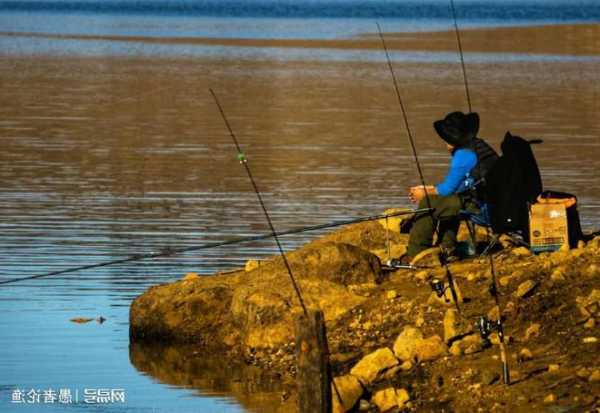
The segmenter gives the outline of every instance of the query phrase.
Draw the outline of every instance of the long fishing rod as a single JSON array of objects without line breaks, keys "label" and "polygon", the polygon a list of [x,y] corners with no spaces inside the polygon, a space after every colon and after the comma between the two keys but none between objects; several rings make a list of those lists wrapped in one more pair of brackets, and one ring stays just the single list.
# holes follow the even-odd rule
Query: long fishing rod
[{"label": "long fishing rod", "polygon": [[460,32],[458,26],[456,12],[454,2],[454,0],[450,0],[450,2],[453,18],[457,43],[459,51],[464,81],[465,89],[466,96],[468,104],[469,112],[472,112],[472,107],[470,93],[467,76],[461,39]]},{"label": "long fishing rod", "polygon": [[[0,281],[0,285],[35,279],[42,278],[104,267],[149,259],[162,258],[168,257],[188,252],[203,250],[244,243],[263,240],[274,237],[274,233],[267,233],[248,237],[236,238],[231,240],[194,246],[178,249],[169,249],[165,251],[154,253],[135,255],[121,259],[98,263],[55,271],[43,274],[5,280]],[[346,220],[300,228],[292,229],[276,233],[277,236],[282,236],[291,235],[342,226],[357,223],[378,220],[397,216],[413,214],[417,215],[429,212],[428,209],[417,209],[404,211],[383,215],[376,215]]]},{"label": "long fishing rod", "polygon": [[215,93],[212,89],[208,89],[212,95],[231,137],[233,141],[238,154],[238,159],[240,163],[244,168],[250,181],[266,219],[272,234],[275,240],[280,253],[296,294],[305,316],[308,317],[308,312],[298,285],[293,274],[289,263],[286,257],[271,219],[250,169],[248,164],[248,160],[244,152],[242,151],[236,136]]},{"label": "long fishing rod", "polygon": [[[495,268],[492,250],[488,255],[492,280],[489,289],[490,293],[494,299],[495,307],[495,311],[498,315],[498,319],[494,321],[488,320],[486,316],[481,316],[477,324],[481,335],[484,339],[488,338],[492,331],[497,331],[499,339],[500,354],[502,363],[503,381],[506,385],[510,385],[510,375],[508,361],[507,351],[504,339],[504,330],[496,277]],[[450,2],[461,63],[467,101],[470,113],[472,111],[472,107],[464,57],[460,33],[457,20],[454,0],[450,0]],[[476,243],[476,232],[468,225],[473,242]],[[488,227],[486,227],[486,237],[489,244],[490,241],[490,232]],[[478,161],[477,166],[480,178],[484,178],[481,175],[481,167]]]},{"label": "long fishing rod", "polygon": [[[416,147],[409,124],[407,115],[398,84],[393,68],[384,36],[379,23],[377,23],[378,32],[384,49],[388,65],[392,78],[398,101],[400,106],[408,137],[417,168],[420,180],[425,196],[427,206],[432,223],[434,222],[433,211],[429,195],[426,188],[425,182],[417,153]],[[460,311],[457,295],[452,275],[449,269],[445,253],[440,243],[440,260],[445,269],[448,286],[451,292],[452,298],[458,311]],[[440,235],[439,230],[436,226],[435,230],[438,240]],[[439,290],[436,290],[439,296]]]}]

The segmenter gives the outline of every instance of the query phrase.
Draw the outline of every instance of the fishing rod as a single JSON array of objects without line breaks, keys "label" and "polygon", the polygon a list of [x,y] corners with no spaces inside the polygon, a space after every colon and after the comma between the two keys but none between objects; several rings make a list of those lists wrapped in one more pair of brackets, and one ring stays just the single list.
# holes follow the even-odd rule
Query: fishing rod
[{"label": "fishing rod", "polygon": [[[508,363],[508,359],[504,333],[504,329],[500,307],[500,303],[493,256],[493,251],[489,251],[488,257],[489,257],[490,270],[492,279],[489,288],[489,292],[493,297],[495,305],[495,312],[498,316],[498,320],[490,320],[484,315],[480,316],[476,324],[483,340],[489,341],[489,337],[493,331],[497,332],[499,340],[500,354],[502,364],[503,380],[504,384],[510,385],[510,375]],[[460,34],[455,9],[454,0],[450,0],[457,42],[461,63],[466,95],[469,110],[472,114],[472,107],[464,57]],[[467,224],[472,240],[476,244],[476,232]],[[490,231],[486,225],[486,237],[489,244],[490,241]],[[479,170],[479,177],[482,180],[480,163],[478,161],[477,166]]]},{"label": "fishing rod", "polygon": [[468,104],[469,112],[472,112],[472,107],[469,86],[468,82],[463,50],[462,45],[460,33],[458,26],[456,12],[454,2],[454,0],[450,0],[450,2],[453,18],[457,43],[459,51],[461,63],[464,82],[465,88],[466,97]]},{"label": "fishing rod", "polygon": [[356,223],[365,222],[389,218],[404,215],[429,213],[428,209],[417,209],[404,211],[383,215],[375,215],[353,219],[338,221],[332,223],[322,224],[307,227],[292,229],[276,233],[263,234],[247,237],[236,238],[231,240],[194,246],[178,249],[168,249],[155,253],[143,254],[135,255],[121,259],[92,264],[36,275],[0,281],[0,285],[16,283],[17,282],[59,275],[104,267],[149,259],[162,258],[173,256],[188,252],[203,250],[244,243],[269,239],[275,235],[280,236],[291,235],[342,226]]},{"label": "fishing rod", "polygon": [[263,200],[254,178],[249,167],[248,160],[244,152],[242,151],[236,136],[214,91],[210,88],[209,90],[212,95],[236,148],[239,162],[244,168],[251,183],[260,205],[262,209],[272,234],[274,238],[296,294],[305,316],[308,317],[308,312],[303,300],[301,292],[293,274],[289,263],[286,257],[271,219]]},{"label": "fishing rod", "polygon": [[[260,192],[255,181],[248,164],[248,160],[245,154],[241,149],[238,141],[219,101],[215,93],[212,89],[208,89],[212,95],[227,128],[238,152],[238,159],[243,166],[251,182],[256,195],[272,233],[280,253],[297,296],[305,316],[308,320],[308,312],[303,300],[301,292],[294,277],[289,263],[286,257],[269,214],[264,203]],[[342,402],[342,398],[339,390],[334,380],[330,380],[335,391],[339,401]],[[328,351],[327,349],[327,359],[328,369],[331,370],[331,366]]]},{"label": "fishing rod", "polygon": [[[432,224],[434,220],[430,197],[426,188],[425,182],[411,130],[410,128],[406,111],[401,95],[396,77],[393,68],[383,33],[378,22],[377,23],[378,32],[382,43],[388,65],[392,78],[394,87],[401,110],[408,137],[417,168],[420,180],[423,189]],[[455,287],[453,277],[449,269],[446,257],[446,254],[440,243],[440,260],[445,270],[448,286],[451,292],[452,298],[458,311],[460,312],[458,301],[458,296]],[[440,238],[439,229],[435,225],[435,232],[439,240]],[[439,295],[439,291],[435,292]]]}]

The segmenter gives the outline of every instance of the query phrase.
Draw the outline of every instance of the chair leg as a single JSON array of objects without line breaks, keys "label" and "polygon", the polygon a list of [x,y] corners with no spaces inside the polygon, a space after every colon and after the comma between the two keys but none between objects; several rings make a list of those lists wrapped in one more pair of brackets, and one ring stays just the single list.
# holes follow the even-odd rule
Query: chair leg
[{"label": "chair leg", "polygon": [[480,257],[484,257],[488,255],[488,254],[491,250],[498,242],[499,238],[496,234],[492,235],[492,239],[490,243],[488,245],[483,251],[480,256]]}]

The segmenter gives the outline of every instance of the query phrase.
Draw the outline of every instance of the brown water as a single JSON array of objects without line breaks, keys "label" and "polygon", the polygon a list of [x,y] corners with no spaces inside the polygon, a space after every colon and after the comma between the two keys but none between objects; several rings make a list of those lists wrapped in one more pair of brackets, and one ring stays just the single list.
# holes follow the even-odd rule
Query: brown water
[{"label": "brown water", "polygon": [[[386,63],[382,62],[324,62],[169,59],[3,57],[0,61],[0,138],[3,146],[0,152],[0,280],[140,254],[269,231],[224,125],[208,91],[209,86],[218,94],[232,126],[250,160],[250,165],[278,230],[377,213],[391,207],[407,206],[406,187],[417,183],[417,175]],[[198,407],[189,400],[190,379],[164,378],[166,373],[128,363],[127,312],[130,300],[151,285],[179,278],[188,271],[210,273],[242,264],[248,258],[274,253],[272,240],[28,282],[0,290],[2,307],[0,349],[3,390],[7,395],[13,388],[57,385],[127,387],[135,407]],[[480,63],[468,65],[474,109],[482,116],[481,136],[498,148],[506,129],[527,138],[542,138],[546,142],[535,150],[546,187],[578,194],[583,224],[588,231],[600,227],[600,197],[597,186],[600,163],[599,63],[592,59],[575,62],[536,59],[507,63]],[[434,136],[431,123],[449,111],[466,110],[460,65],[440,62],[395,65],[426,180],[431,183],[443,177],[449,159],[442,142]],[[70,326],[69,317],[101,314],[109,320],[103,326]],[[315,234],[284,238],[287,249],[303,243]],[[239,411],[230,401],[216,402],[210,411]],[[44,363],[44,376],[36,377],[38,363]],[[66,380],[64,371],[76,372]]]}]

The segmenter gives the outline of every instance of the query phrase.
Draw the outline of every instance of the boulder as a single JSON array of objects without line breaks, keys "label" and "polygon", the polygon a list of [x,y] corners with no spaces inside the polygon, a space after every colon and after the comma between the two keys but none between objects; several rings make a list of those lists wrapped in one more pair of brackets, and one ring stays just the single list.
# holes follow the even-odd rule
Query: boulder
[{"label": "boulder", "polygon": [[[193,343],[210,347],[274,348],[294,340],[294,319],[301,310],[298,299],[281,256],[262,262],[257,268],[212,276],[190,277],[186,280],[152,287],[133,301],[130,311],[130,336],[132,341],[151,341]],[[308,246],[286,255],[307,306],[321,308],[329,325],[350,310],[364,302],[366,298],[352,292],[347,286],[355,284],[373,285],[381,279],[379,259],[365,250],[346,244],[335,244],[330,242],[314,246]]]},{"label": "boulder", "polygon": [[362,395],[364,390],[359,380],[355,377],[351,375],[346,375],[334,378],[335,388],[332,383],[332,395],[333,413],[344,413],[352,409],[356,404]]},{"label": "boulder", "polygon": [[411,361],[415,358],[416,354],[417,343],[423,339],[423,334],[419,329],[412,327],[405,327],[396,340],[393,347],[394,353],[397,358],[403,361]]},{"label": "boulder", "polygon": [[479,334],[472,334],[464,338],[453,343],[449,350],[450,354],[455,356],[459,356],[465,354],[473,354],[482,351],[486,346],[486,342],[481,338]]},{"label": "boulder", "polygon": [[387,348],[382,348],[366,356],[362,359],[352,368],[350,373],[359,379],[363,384],[367,386],[375,382],[384,373],[388,370],[398,365],[399,363],[391,350]]},{"label": "boulder", "polygon": [[440,337],[437,335],[435,335],[423,340],[417,341],[415,350],[417,361],[430,361],[435,360],[447,353],[447,347]]}]

